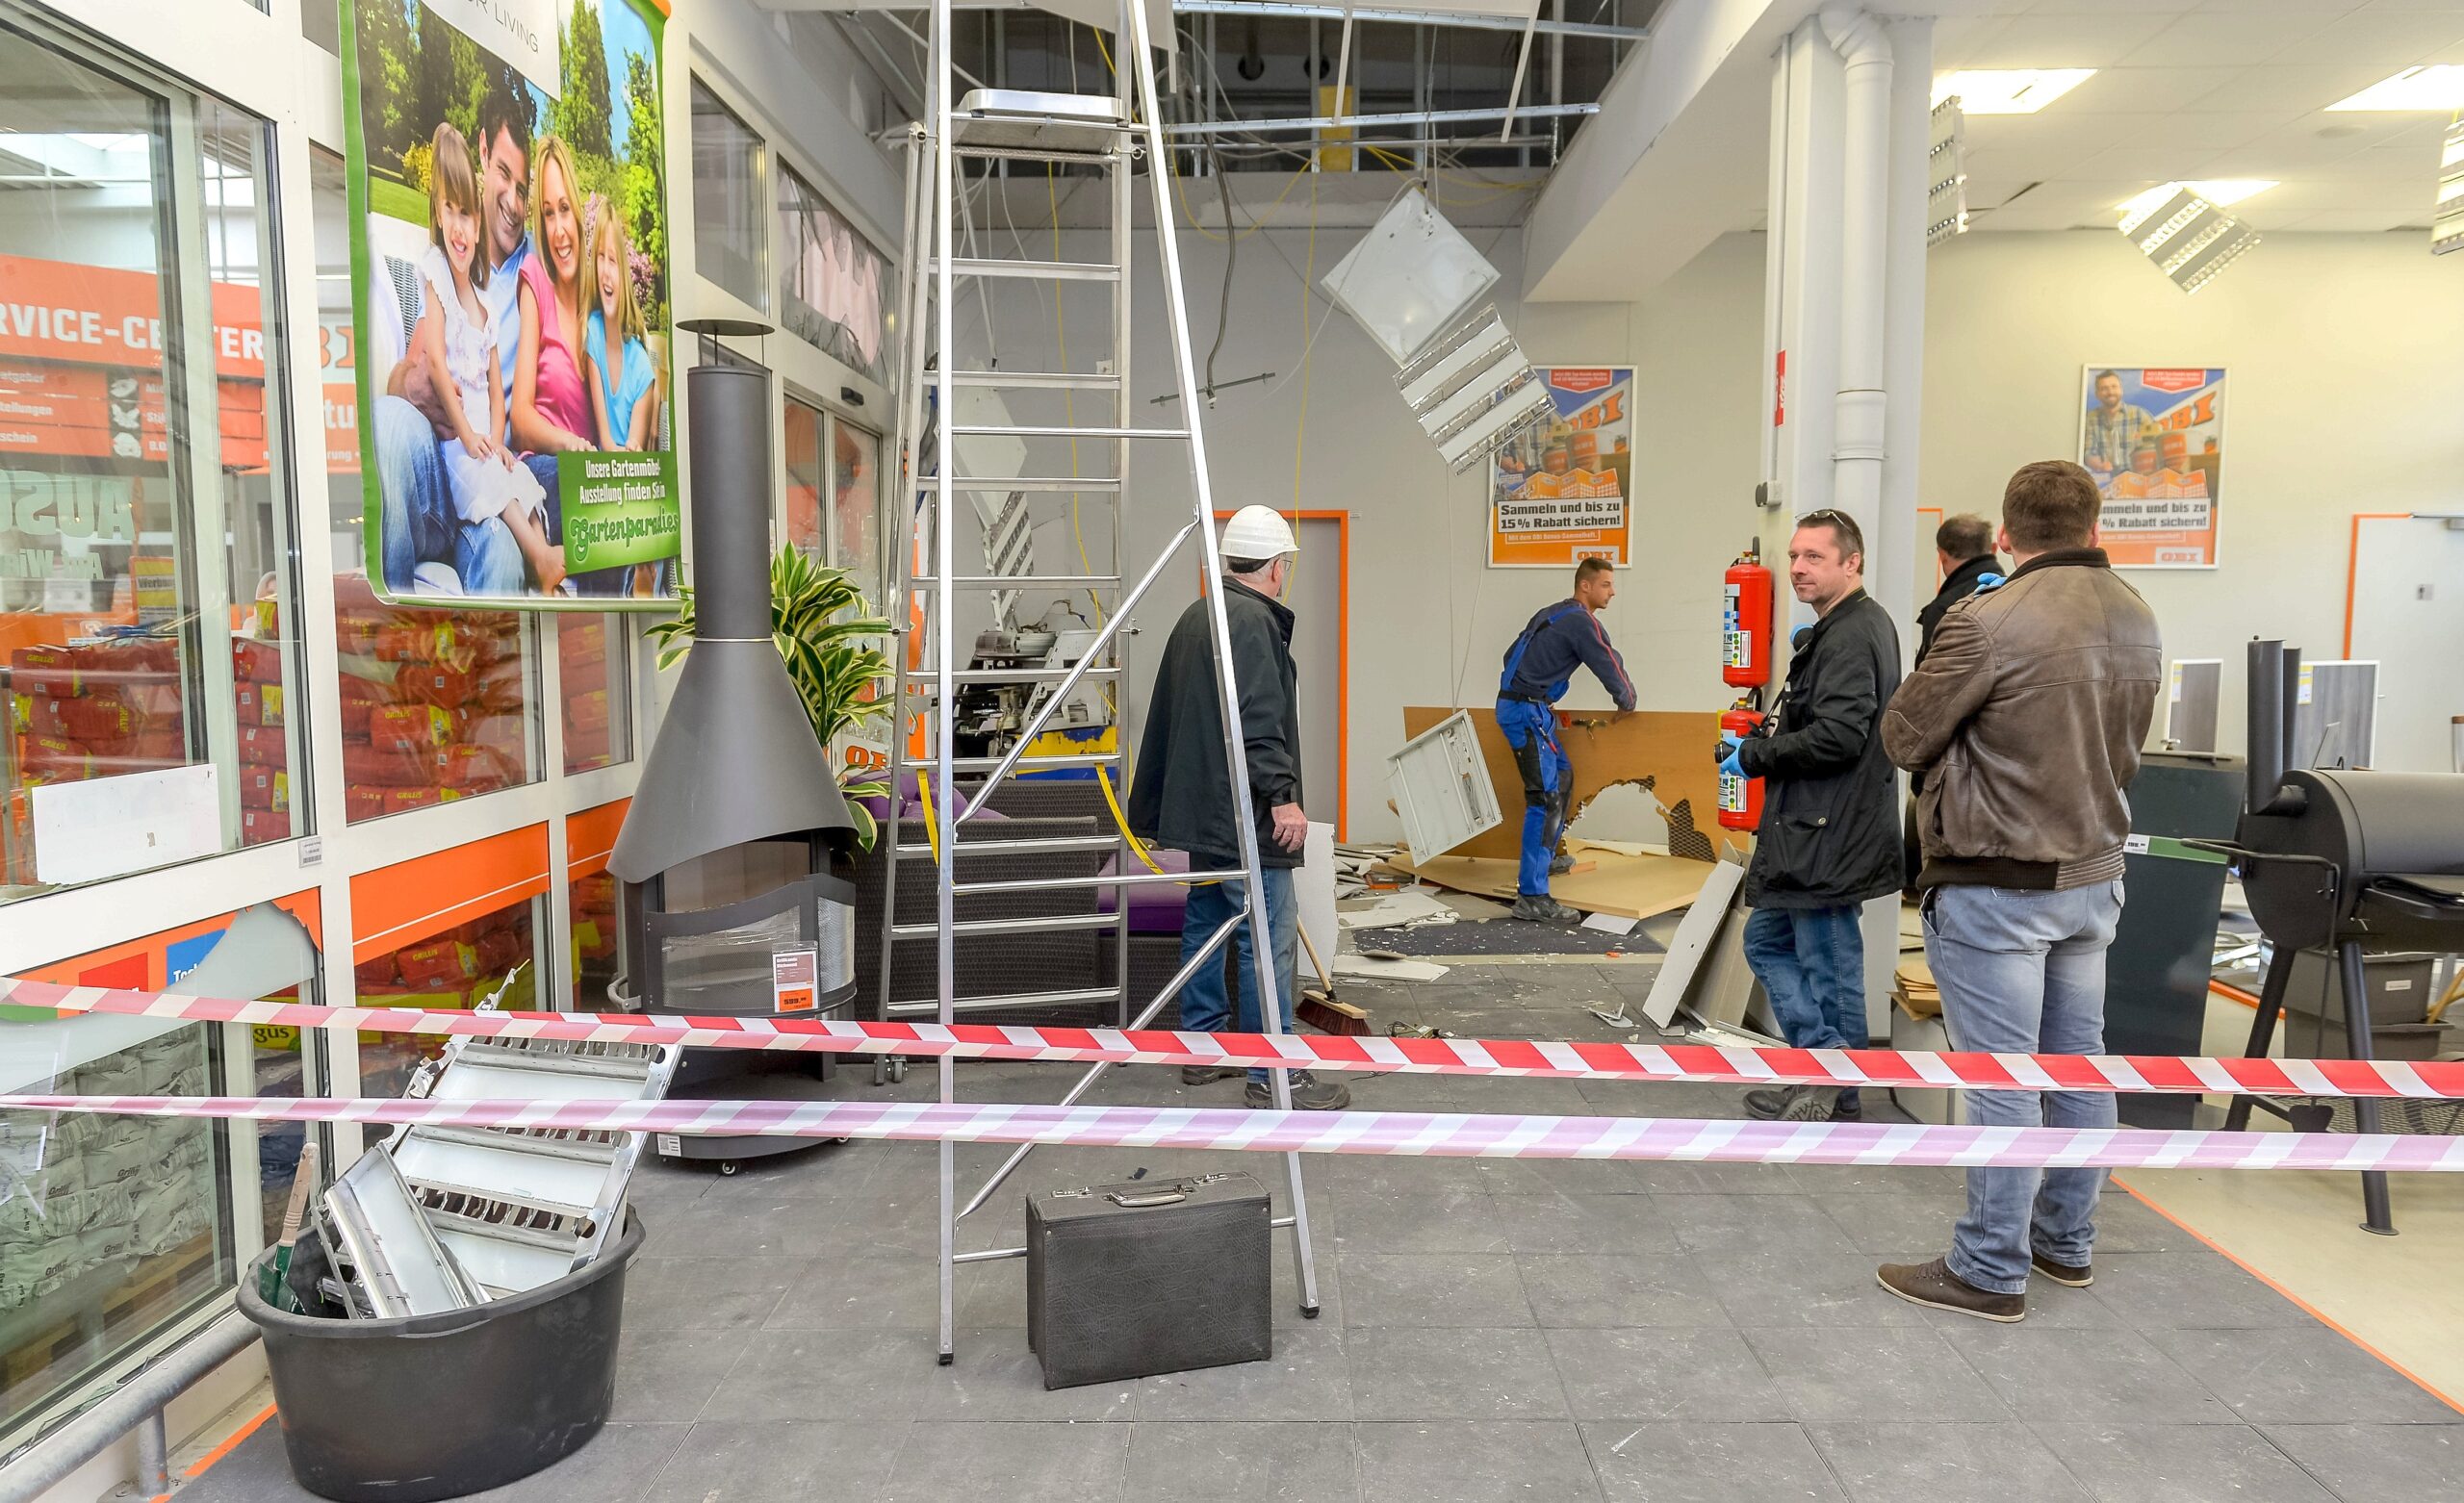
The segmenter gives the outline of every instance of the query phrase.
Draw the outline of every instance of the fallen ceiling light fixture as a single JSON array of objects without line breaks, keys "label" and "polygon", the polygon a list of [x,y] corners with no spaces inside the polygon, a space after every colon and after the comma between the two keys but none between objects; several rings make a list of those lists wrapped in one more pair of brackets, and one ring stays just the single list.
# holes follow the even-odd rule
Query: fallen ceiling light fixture
[{"label": "fallen ceiling light fixture", "polygon": [[1960,98],[1951,95],[1934,106],[1930,115],[1926,243],[1929,248],[1969,230],[1964,186],[1967,180],[1964,168],[1964,114]]},{"label": "fallen ceiling light fixture", "polygon": [[2464,120],[2451,126],[2444,140],[2431,229],[2431,250],[2434,255],[2464,249]]},{"label": "fallen ceiling light fixture", "polygon": [[1435,344],[1426,354],[1398,373],[1399,386],[1424,432],[1438,445],[1441,458],[1458,473],[1553,415],[1554,407],[1547,387],[1492,307]]},{"label": "fallen ceiling light fixture", "polygon": [[2154,206],[2131,214],[2119,224],[2120,231],[2186,293],[2195,293],[2230,264],[2258,243],[2261,238],[2249,226],[2185,187]]}]

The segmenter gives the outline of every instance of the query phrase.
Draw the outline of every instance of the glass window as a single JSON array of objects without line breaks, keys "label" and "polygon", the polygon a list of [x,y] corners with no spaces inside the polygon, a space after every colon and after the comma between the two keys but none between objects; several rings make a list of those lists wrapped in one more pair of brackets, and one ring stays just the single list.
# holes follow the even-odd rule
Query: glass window
[{"label": "glass window", "polygon": [[[232,1286],[238,1266],[220,1165],[229,1160],[231,1127],[205,1119],[0,1111],[0,1436],[145,1337],[192,1304]],[[219,1030],[210,1025],[83,1016],[10,1027],[1,1080],[12,1093],[80,1095],[214,1095]]]},{"label": "glass window", "polygon": [[[337,622],[346,818],[353,823],[535,781],[543,776],[534,621],[516,612],[416,608],[381,603],[370,584],[359,440],[345,173],[342,160],[320,150],[311,165],[326,422],[326,470],[334,551]],[[382,432],[424,422],[407,403],[380,395],[375,412]]]},{"label": "glass window", "polygon": [[690,84],[696,262],[700,274],[756,308],[768,308],[766,235],[767,204],[767,153],[764,141],[697,79]]},{"label": "glass window", "polygon": [[23,312],[0,327],[0,648],[5,650],[10,730],[1,739],[0,898],[15,898],[300,832],[295,573],[281,362],[284,350],[266,122],[224,104],[157,84],[0,0],[0,149],[14,165],[0,214],[0,298]]},{"label": "glass window", "polygon": [[570,886],[571,955],[578,1011],[616,1011],[607,990],[619,972],[618,883],[612,874],[603,870],[591,876],[574,879]]},{"label": "glass window", "polygon": [[886,258],[790,167],[780,168],[780,244],[783,321],[786,329],[886,386],[888,385],[896,277]]},{"label": "glass window", "polygon": [[833,422],[833,565],[848,572],[875,608],[883,603],[880,497],[877,470],[880,441],[878,436],[834,416]]},{"label": "glass window", "polygon": [[564,724],[564,772],[572,774],[623,763],[631,757],[629,715],[630,678],[629,638],[623,619],[615,614],[563,614],[555,618]]},{"label": "glass window", "polygon": [[[538,899],[526,899],[359,963],[355,970],[357,1005],[372,1007],[399,1006],[438,1009],[472,1009],[502,989],[501,1007],[529,1011],[538,1007]],[[419,1064],[441,1054],[446,1040],[366,1032],[359,1034],[362,1096],[390,1097],[402,1095]]]},{"label": "glass window", "polygon": [[822,461],[826,418],[821,410],[789,396],[784,401],[783,433],[786,480],[782,542],[819,561],[826,561],[826,545],[821,517],[824,472]]}]

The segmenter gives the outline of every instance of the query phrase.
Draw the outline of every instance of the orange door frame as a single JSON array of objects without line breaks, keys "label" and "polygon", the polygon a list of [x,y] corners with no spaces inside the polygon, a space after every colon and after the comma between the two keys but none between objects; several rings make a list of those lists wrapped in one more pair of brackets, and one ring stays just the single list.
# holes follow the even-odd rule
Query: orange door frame
[{"label": "orange door frame", "polygon": [[[1337,796],[1335,836],[1339,842],[1348,838],[1348,692],[1350,515],[1347,509],[1280,510],[1286,518],[1301,522],[1332,522],[1338,525],[1338,571]],[[1232,511],[1218,509],[1214,516],[1219,522],[1229,521]]]}]

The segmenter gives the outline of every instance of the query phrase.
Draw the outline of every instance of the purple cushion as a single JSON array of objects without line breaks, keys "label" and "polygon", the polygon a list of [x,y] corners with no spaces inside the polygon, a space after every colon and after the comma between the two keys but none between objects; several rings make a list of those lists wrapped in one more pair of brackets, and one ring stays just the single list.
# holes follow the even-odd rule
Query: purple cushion
[{"label": "purple cushion", "polygon": [[[1132,933],[1180,933],[1188,889],[1181,884],[1152,883],[1126,888],[1129,900],[1130,930]],[[1166,872],[1186,873],[1191,869],[1188,855],[1181,852],[1152,849],[1148,853]],[[1102,889],[1099,899],[1100,911],[1113,912],[1116,889]],[[1121,857],[1117,853],[1103,867],[1104,876],[1116,875]],[[1131,872],[1144,871],[1144,867],[1131,857]]]}]

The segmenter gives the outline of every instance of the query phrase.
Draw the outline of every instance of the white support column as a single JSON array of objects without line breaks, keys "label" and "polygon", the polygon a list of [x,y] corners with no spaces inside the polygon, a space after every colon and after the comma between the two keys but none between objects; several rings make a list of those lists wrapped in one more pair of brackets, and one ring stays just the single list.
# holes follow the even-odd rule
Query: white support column
[{"label": "white support column", "polygon": [[1834,504],[1833,442],[1838,365],[1842,151],[1837,122],[1842,97],[1842,66],[1816,20],[1809,19],[1784,40],[1774,60],[1770,214],[1766,252],[1766,345],[1764,359],[1765,505],[1758,526],[1763,558],[1780,581],[1773,657],[1775,685],[1785,675],[1792,625],[1811,623],[1810,610],[1793,604],[1785,587],[1786,548],[1795,516]]}]

